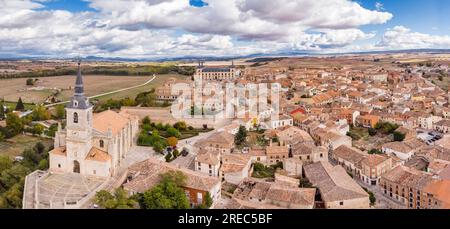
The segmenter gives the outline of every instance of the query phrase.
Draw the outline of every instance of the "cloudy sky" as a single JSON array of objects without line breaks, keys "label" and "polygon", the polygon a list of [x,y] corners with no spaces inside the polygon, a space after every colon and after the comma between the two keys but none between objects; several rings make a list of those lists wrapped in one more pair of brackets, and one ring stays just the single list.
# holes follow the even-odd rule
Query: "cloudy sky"
[{"label": "cloudy sky", "polygon": [[176,57],[190,55],[223,56],[246,55],[256,53],[273,53],[295,51],[327,53],[379,50],[391,50],[425,48],[450,48],[450,0],[361,0],[357,1],[343,0],[99,0],[0,0],[0,57],[38,56],[59,57],[88,56],[142,58]]}]

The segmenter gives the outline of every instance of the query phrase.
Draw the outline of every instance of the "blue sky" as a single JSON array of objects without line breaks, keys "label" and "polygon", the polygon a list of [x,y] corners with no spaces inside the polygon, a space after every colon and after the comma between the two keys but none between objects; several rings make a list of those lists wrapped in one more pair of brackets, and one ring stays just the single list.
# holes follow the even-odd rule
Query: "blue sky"
[{"label": "blue sky", "polygon": [[[446,35],[450,34],[450,1],[446,0],[358,0],[357,2],[366,8],[375,10],[376,3],[382,3],[384,11],[394,14],[394,17],[386,23],[381,25],[373,25],[363,26],[364,31],[380,31],[398,25],[403,25],[415,31],[439,35]],[[91,8],[90,9],[88,1],[78,0],[52,0],[43,4],[47,7],[44,9],[57,10],[67,10],[72,12],[93,11],[95,10]],[[207,4],[201,0],[189,0],[192,6],[201,7]]]},{"label": "blue sky", "polygon": [[72,12],[73,12],[94,11],[95,10],[89,7],[89,2],[80,0],[54,0],[43,3],[46,7],[41,10],[66,10]]},{"label": "blue sky", "polygon": [[402,25],[418,32],[440,35],[446,35],[450,34],[450,1],[446,0],[361,0],[360,2],[365,8],[374,9],[377,2],[382,3],[384,10],[393,14],[395,16],[389,21],[382,25],[372,25],[363,27],[366,30],[376,30],[381,31],[387,28],[393,27],[397,25]]},{"label": "blue sky", "polygon": [[0,56],[28,55],[41,56],[68,56],[77,54],[103,56],[148,57],[164,57],[190,55],[246,55],[256,53],[273,53],[291,51],[300,51],[329,53],[355,51],[388,50],[423,48],[450,48],[450,0],[324,0],[320,1],[310,0],[162,0],[137,0],[133,1],[113,0],[0,0]]},{"label": "blue sky", "polygon": [[[52,0],[50,1],[42,3],[46,6],[45,9],[54,10],[67,10],[73,12],[91,11],[95,11],[95,10],[89,7],[89,3],[88,1],[78,0]],[[207,5],[206,3],[201,0],[189,0],[190,4],[191,5],[197,7],[202,7]]]}]

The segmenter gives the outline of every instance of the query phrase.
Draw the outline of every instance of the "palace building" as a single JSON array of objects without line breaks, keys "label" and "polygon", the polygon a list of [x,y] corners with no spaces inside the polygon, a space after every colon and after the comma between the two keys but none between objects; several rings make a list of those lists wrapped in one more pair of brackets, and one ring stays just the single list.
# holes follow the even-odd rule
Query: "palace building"
[{"label": "palace building", "polygon": [[235,68],[234,64],[233,62],[231,66],[227,67],[220,68],[216,67],[205,67],[203,62],[199,62],[199,64],[196,71],[194,75],[194,79],[196,79],[200,78],[203,80],[223,81],[230,80],[234,80],[238,78],[241,74],[241,71]]},{"label": "palace building", "polygon": [[139,126],[137,117],[123,114],[119,114],[110,110],[102,112],[97,114],[93,114],[93,107],[90,103],[88,98],[84,95],[84,87],[79,62],[74,95],[66,107],[66,125],[64,130],[59,126],[55,138],[54,149],[49,152],[50,158],[50,171],[58,173],[76,173],[84,175],[103,177],[110,177],[115,175],[122,161],[132,146],[137,135]]}]

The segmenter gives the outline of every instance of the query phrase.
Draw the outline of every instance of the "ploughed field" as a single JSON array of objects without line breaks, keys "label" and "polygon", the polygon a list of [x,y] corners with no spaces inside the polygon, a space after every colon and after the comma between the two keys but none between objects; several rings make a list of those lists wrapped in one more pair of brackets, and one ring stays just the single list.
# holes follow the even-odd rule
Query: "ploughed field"
[{"label": "ploughed field", "polygon": [[[75,82],[75,76],[58,76],[56,77],[40,77],[38,81],[32,86],[27,86],[26,84],[27,78],[5,79],[0,80],[0,98],[2,98],[6,101],[16,102],[20,96],[25,103],[43,103],[49,96],[56,95],[56,98],[66,102],[73,94],[73,89]],[[142,84],[143,84],[152,78],[152,76],[115,76],[93,75],[85,75],[83,79],[84,79],[85,92],[87,96],[92,96]],[[59,90],[60,92],[55,94],[54,93]]]}]

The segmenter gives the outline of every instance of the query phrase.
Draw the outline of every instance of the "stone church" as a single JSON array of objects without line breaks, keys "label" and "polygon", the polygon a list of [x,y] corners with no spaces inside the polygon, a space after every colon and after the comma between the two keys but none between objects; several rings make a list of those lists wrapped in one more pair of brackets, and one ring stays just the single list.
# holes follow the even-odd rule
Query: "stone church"
[{"label": "stone church", "polygon": [[122,161],[133,145],[139,130],[139,121],[137,117],[124,114],[120,114],[110,110],[102,112],[97,114],[93,114],[93,108],[88,99],[84,94],[83,78],[81,74],[80,63],[78,63],[78,72],[76,77],[75,92],[70,102],[66,107],[66,125],[63,130],[59,124],[58,130],[55,136],[54,149],[49,153],[50,171],[57,173],[78,173],[84,175],[103,177],[110,177],[115,175]]}]

